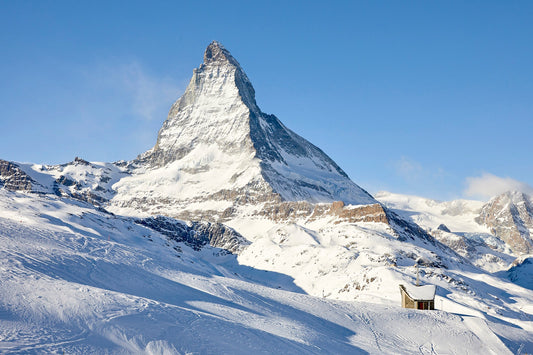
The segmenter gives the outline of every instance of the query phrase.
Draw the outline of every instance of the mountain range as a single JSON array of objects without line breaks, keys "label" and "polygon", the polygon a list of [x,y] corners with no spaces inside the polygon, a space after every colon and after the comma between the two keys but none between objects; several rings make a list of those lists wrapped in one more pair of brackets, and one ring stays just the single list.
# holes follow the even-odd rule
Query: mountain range
[{"label": "mountain range", "polygon": [[[261,112],[256,102],[254,88],[238,61],[219,42],[212,42],[205,51],[203,63],[195,70],[184,94],[173,104],[153,147],[133,160],[110,163],[90,162],[78,157],[62,165],[27,164],[0,160],[0,253],[2,257],[0,307],[0,351],[103,353],[240,353],[280,351],[286,353],[460,353],[513,353],[533,350],[533,296],[532,292],[533,198],[521,192],[507,192],[486,202],[461,200],[445,202],[384,192],[372,196],[352,181],[344,171],[321,150],[286,127],[276,116]],[[415,278],[437,286],[436,313],[400,309],[399,283],[414,283]]]}]

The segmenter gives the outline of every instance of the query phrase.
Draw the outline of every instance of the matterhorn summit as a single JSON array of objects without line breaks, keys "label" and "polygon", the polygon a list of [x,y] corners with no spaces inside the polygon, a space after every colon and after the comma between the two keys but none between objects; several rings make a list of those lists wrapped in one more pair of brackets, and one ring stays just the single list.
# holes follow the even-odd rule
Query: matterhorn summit
[{"label": "matterhorn summit", "polygon": [[224,211],[237,205],[261,203],[267,201],[305,201],[313,203],[340,201],[355,205],[377,203],[368,193],[352,182],[345,172],[321,150],[283,125],[277,117],[261,112],[255,100],[255,91],[250,81],[237,61],[220,43],[214,41],[206,49],[203,63],[193,71],[193,75],[185,92],[171,107],[169,114],[160,131],[155,146],[131,163],[135,168],[131,177],[123,179],[115,186],[117,194],[111,203],[115,209],[125,213],[127,209],[142,210],[153,213],[164,207],[167,214],[169,204],[176,210],[190,209]]}]

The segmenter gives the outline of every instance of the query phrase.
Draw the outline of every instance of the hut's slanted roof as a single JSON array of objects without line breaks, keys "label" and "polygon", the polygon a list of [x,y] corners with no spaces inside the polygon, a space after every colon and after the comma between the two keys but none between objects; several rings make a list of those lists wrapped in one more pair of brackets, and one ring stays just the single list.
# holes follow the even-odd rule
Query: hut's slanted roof
[{"label": "hut's slanted roof", "polygon": [[414,301],[419,301],[434,300],[435,295],[436,291],[436,285],[430,285],[418,286],[406,284],[407,285],[400,285]]}]

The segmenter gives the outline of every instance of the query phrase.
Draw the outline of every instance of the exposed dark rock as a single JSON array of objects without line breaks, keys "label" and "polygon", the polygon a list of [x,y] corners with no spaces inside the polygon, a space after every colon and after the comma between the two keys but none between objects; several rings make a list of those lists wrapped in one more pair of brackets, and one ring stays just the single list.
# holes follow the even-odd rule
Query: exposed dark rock
[{"label": "exposed dark rock", "polygon": [[97,210],[103,213],[110,214],[108,215],[115,216],[115,214],[109,211],[102,207],[96,207]]},{"label": "exposed dark rock", "polygon": [[35,182],[34,180],[15,164],[4,160],[0,160],[0,186],[2,186],[6,189],[12,191],[28,191],[28,192],[32,190],[32,186]]},{"label": "exposed dark rock", "polygon": [[189,225],[184,222],[172,218],[161,216],[158,216],[141,219],[137,219],[135,222],[150,228],[167,236],[168,238],[177,242],[182,242],[195,250],[200,250],[203,246],[208,245],[226,250],[232,253],[237,253],[245,246],[249,244],[244,237],[231,228],[220,223],[200,222],[191,222]]},{"label": "exposed dark rock", "polygon": [[200,222],[191,222],[191,228],[196,231],[197,234],[204,235],[207,237],[211,246],[227,250],[233,253],[237,253],[245,246],[249,244],[243,236],[231,228],[220,223]]},{"label": "exposed dark rock", "polygon": [[97,207],[98,207],[107,202],[108,200],[103,197],[93,193],[92,191],[86,190],[87,191],[73,192],[70,195],[70,197],[83,201],[87,202]]},{"label": "exposed dark rock", "polygon": [[444,232],[451,233],[451,232],[448,227],[444,224],[440,224],[437,228],[437,230],[444,231]]},{"label": "exposed dark rock", "polygon": [[410,240],[420,239],[431,244],[436,245],[436,240],[432,236],[415,223],[408,221],[402,218],[395,213],[388,209],[384,208],[390,225],[397,235],[399,240],[403,240],[412,239]]},{"label": "exposed dark rock", "polygon": [[91,164],[87,161],[81,158],[77,157],[75,157],[74,161],[75,165],[76,163],[78,164],[85,165],[89,165]]},{"label": "exposed dark rock", "polygon": [[63,175],[60,176],[60,177],[56,179],[56,182],[59,184],[66,186],[73,186],[77,184],[76,181],[73,180]]}]

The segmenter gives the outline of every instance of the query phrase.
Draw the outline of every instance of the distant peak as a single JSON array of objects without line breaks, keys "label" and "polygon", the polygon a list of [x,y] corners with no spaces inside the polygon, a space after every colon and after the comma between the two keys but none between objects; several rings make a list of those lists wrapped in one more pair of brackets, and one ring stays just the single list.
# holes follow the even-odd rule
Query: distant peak
[{"label": "distant peak", "polygon": [[529,204],[533,204],[533,195],[527,193],[522,191],[515,190],[511,190],[502,193],[493,197],[487,202],[486,202],[485,206],[505,206],[510,204],[513,205],[519,205],[524,203]]},{"label": "distant peak", "polygon": [[527,194],[521,191],[517,190],[510,190],[494,197],[494,199],[499,199],[506,198],[512,201],[513,202],[519,202],[524,200],[528,198]]},{"label": "distant peak", "polygon": [[204,56],[204,64],[218,63],[222,64],[228,62],[234,65],[239,66],[237,61],[233,58],[229,51],[220,43],[216,41],[212,41],[208,46],[205,51]]}]

